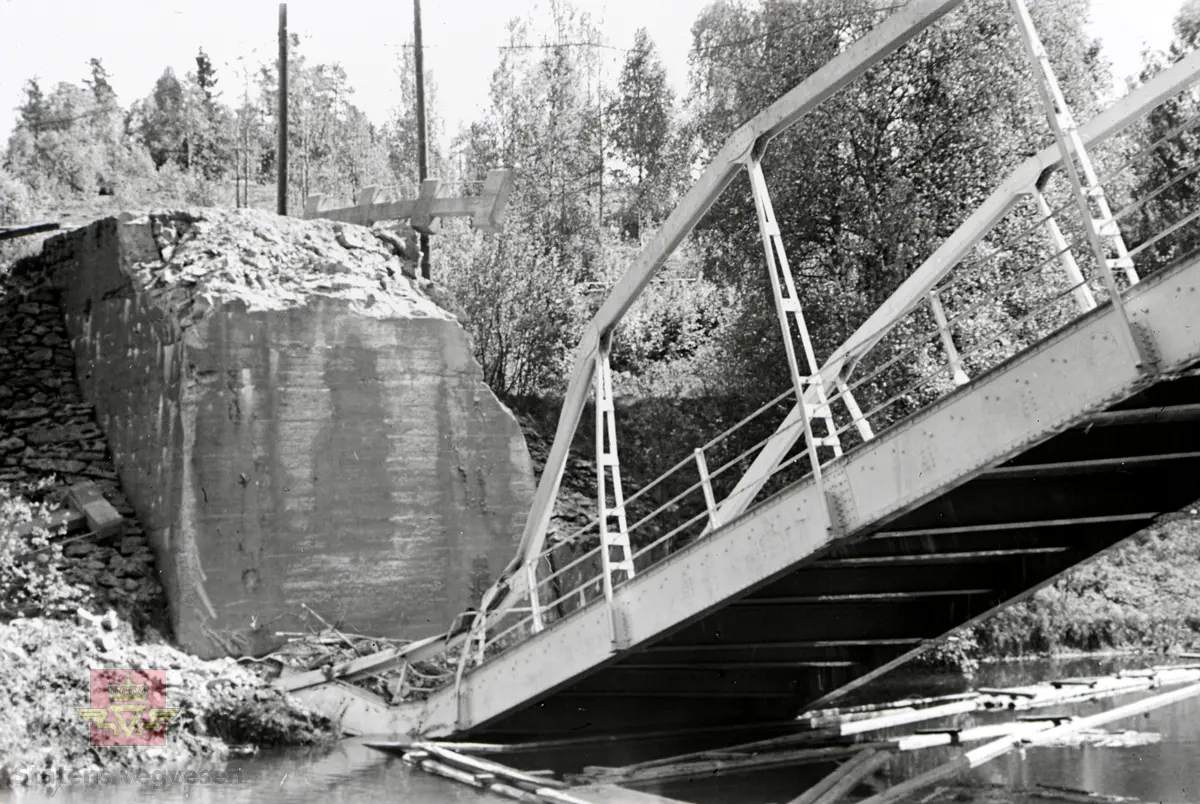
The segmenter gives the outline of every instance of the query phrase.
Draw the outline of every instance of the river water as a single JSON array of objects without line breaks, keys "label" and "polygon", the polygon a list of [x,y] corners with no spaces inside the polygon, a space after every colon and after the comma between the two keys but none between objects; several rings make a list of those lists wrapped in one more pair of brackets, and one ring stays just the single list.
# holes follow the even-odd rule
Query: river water
[{"label": "river water", "polygon": [[[122,804],[138,800],[162,802],[245,802],[285,804],[328,804],[338,802],[428,804],[444,802],[483,804],[508,800],[422,773],[354,741],[345,741],[332,749],[273,753],[228,763],[226,782],[188,785],[148,766],[140,780],[92,778],[56,788],[26,788],[4,793],[7,800],[22,802],[52,801]],[[1109,730],[1160,734],[1159,742],[1130,747],[1036,747],[1000,758],[975,770],[973,781],[989,786],[988,800],[1024,804],[1035,799],[1021,792],[1039,784],[1133,797],[1147,802],[1200,803],[1200,699],[1193,699],[1132,719],[1111,724]],[[1097,674],[1145,664],[1121,660],[1084,659],[1066,662],[1004,663],[984,666],[970,683],[956,675],[903,671],[880,681],[869,697],[878,700],[965,690],[970,686],[1003,687],[1068,676]],[[699,781],[651,791],[699,804],[756,804],[788,801],[830,768],[809,767]],[[934,749],[903,755],[893,766],[893,779],[905,777],[950,758],[952,749]],[[1052,710],[1056,713],[1089,714],[1143,697],[1145,693]],[[961,726],[997,721],[997,716],[970,714],[953,719]],[[587,754],[580,754],[578,765],[590,764]]]}]

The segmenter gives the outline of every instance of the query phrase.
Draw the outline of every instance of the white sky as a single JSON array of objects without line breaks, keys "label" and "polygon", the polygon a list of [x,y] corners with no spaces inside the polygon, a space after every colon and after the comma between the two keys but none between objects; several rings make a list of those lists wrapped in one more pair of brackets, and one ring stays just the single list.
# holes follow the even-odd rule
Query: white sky
[{"label": "white sky", "polygon": [[[248,57],[251,66],[277,52],[278,1],[270,0],[49,0],[0,0],[0,145],[7,140],[26,78],[37,75],[45,88],[63,80],[79,83],[85,77],[89,57],[101,57],[123,105],[148,95],[165,66],[170,65],[181,75],[194,67],[194,55],[202,45],[215,62],[226,101],[233,102],[240,90],[239,57]],[[356,102],[374,121],[382,121],[395,101],[397,81],[394,67],[398,46],[412,39],[412,5],[406,0],[288,0],[289,30],[301,35],[303,48],[312,62],[341,62],[356,93]],[[503,43],[505,21],[536,8],[536,0],[422,0],[426,64],[437,82],[439,105],[448,136],[486,104],[490,75],[498,60],[496,46]],[[599,20],[610,45],[629,47],[636,27],[646,27],[662,52],[671,81],[680,93],[685,88],[690,25],[708,0],[574,0]],[[1136,71],[1144,44],[1162,48],[1170,39],[1170,23],[1183,0],[1093,0],[1093,29],[1102,39],[1118,79]]]}]

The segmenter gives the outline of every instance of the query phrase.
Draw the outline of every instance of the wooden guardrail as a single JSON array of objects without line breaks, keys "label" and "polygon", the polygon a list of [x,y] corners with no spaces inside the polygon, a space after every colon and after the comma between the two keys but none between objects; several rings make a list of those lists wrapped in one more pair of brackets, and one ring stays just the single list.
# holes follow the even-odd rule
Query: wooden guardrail
[{"label": "wooden guardrail", "polygon": [[57,222],[40,222],[36,223],[11,225],[0,225],[0,241],[8,240],[39,233],[57,230],[61,225]]},{"label": "wooden guardrail", "polygon": [[451,197],[437,197],[441,181],[437,179],[428,179],[422,182],[417,199],[397,199],[394,189],[375,186],[364,187],[359,193],[355,205],[348,207],[333,207],[324,194],[312,194],[305,200],[304,219],[321,218],[368,226],[378,221],[407,220],[409,226],[418,232],[428,234],[436,233],[435,219],[449,217],[470,217],[476,228],[486,232],[501,231],[513,180],[512,170],[502,168],[489,171],[479,195]]}]

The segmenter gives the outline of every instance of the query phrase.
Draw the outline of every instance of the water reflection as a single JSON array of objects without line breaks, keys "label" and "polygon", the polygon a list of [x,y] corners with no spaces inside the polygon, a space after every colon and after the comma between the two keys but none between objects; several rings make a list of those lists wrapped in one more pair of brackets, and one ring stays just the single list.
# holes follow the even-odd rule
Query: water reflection
[{"label": "water reflection", "polygon": [[[357,742],[350,740],[324,752],[286,752],[228,764],[226,772],[241,771],[240,783],[187,786],[179,782],[158,788],[150,783],[63,786],[56,791],[37,788],[13,791],[10,800],[125,804],[131,800],[171,802],[274,802],[278,804],[321,804],[342,802],[428,804],[444,802],[486,804],[504,799],[416,771]],[[1073,747],[1033,747],[1021,755],[1013,753],[975,770],[974,780],[1018,790],[1036,785],[1059,786],[1162,802],[1200,801],[1200,698],[1109,725],[1109,731],[1135,730],[1162,734],[1161,743],[1125,748]],[[790,800],[831,768],[813,766],[776,769],[747,776],[701,779],[650,791],[697,804],[755,804]],[[984,687],[1013,686],[1056,677],[1109,673],[1134,664],[1128,661],[1087,659],[1068,662],[1034,662],[985,666],[972,684]],[[879,700],[964,690],[968,684],[956,675],[919,673],[909,670],[884,679],[878,687],[858,697]],[[892,781],[905,777],[952,757],[952,748],[906,754],[893,764]],[[1055,713],[1086,714],[1107,709],[1152,693],[1139,693],[1092,704],[1080,704],[1054,709]],[[1009,719],[1003,715],[975,713],[952,719],[956,725],[967,726]],[[597,763],[584,751],[575,758],[575,767]],[[1006,796],[1013,802],[1025,801],[1019,793]]]},{"label": "water reflection", "polygon": [[126,785],[117,773],[113,783],[94,785],[64,785],[58,789],[43,787],[13,790],[11,800],[19,802],[87,802],[97,804],[127,804],[131,801],[184,802],[191,804],[243,803],[302,804],[379,803],[442,804],[446,802],[481,804],[510,801],[419,772],[412,772],[405,763],[385,756],[355,741],[346,741],[329,750],[278,753],[230,763],[223,768],[231,780],[224,784],[216,783],[188,785],[178,782],[156,787],[153,776]]}]

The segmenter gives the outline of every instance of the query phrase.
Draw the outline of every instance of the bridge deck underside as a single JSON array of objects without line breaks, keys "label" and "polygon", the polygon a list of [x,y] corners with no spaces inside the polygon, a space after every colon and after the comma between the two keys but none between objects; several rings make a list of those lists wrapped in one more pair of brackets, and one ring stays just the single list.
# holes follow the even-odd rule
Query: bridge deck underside
[{"label": "bridge deck underside", "polygon": [[1185,374],[1161,381],[849,543],[835,543],[779,578],[657,642],[562,689],[535,704],[473,734],[502,741],[688,729],[729,744],[728,732],[753,726],[761,732],[784,727],[806,705],[885,666],[921,644],[1035,590],[1060,573],[1150,525],[1157,515],[1177,510],[1200,496],[1200,377]]}]

